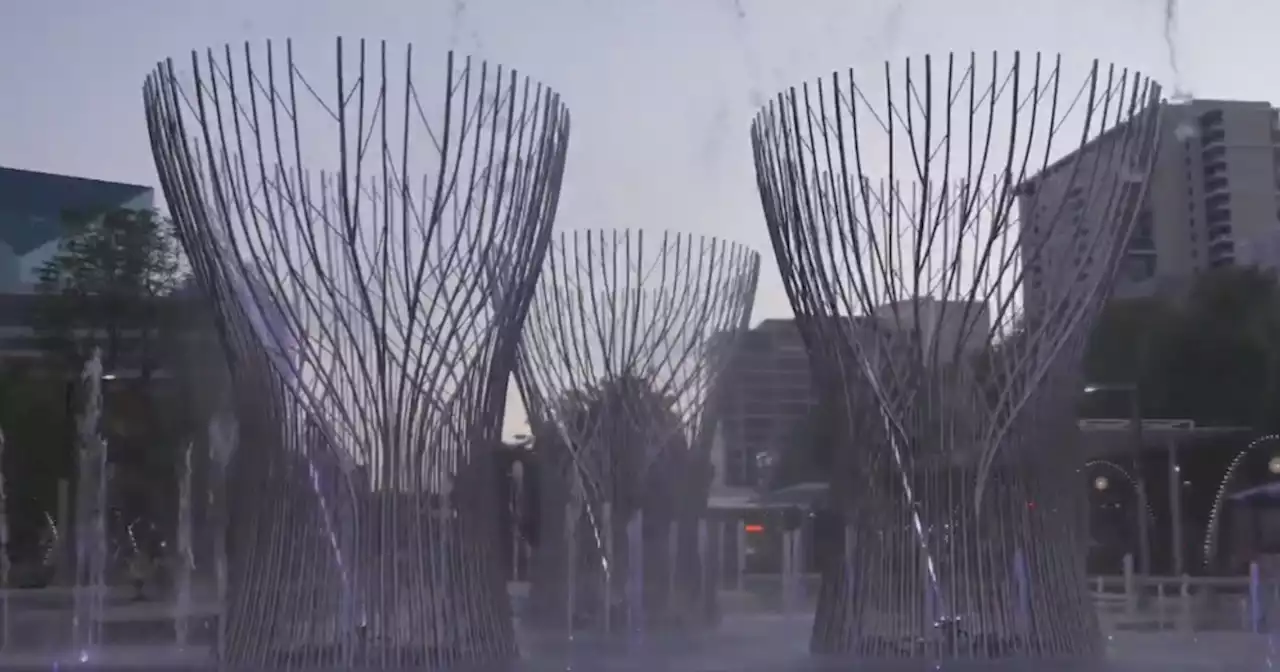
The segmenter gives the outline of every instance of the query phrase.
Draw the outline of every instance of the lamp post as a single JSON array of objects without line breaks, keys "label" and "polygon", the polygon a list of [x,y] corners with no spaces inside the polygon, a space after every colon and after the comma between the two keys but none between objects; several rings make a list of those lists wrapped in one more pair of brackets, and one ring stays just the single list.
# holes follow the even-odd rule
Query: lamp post
[{"label": "lamp post", "polygon": [[1134,482],[1137,498],[1136,511],[1139,541],[1138,556],[1138,568],[1141,575],[1148,576],[1151,571],[1150,562],[1151,558],[1150,539],[1147,516],[1148,502],[1144,475],[1141,462],[1141,456],[1144,444],[1140,389],[1136,383],[1125,384],[1089,384],[1083,390],[1086,395],[1101,392],[1125,392],[1129,398],[1130,422],[1134,464]]}]

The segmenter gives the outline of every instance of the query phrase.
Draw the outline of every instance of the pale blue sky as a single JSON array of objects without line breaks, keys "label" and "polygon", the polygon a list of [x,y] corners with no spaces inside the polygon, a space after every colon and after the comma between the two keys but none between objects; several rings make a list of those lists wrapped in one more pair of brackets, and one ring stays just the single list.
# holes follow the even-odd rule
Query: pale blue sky
[{"label": "pale blue sky", "polygon": [[[139,99],[142,80],[157,60],[199,48],[268,37],[331,41],[335,35],[413,42],[420,49],[457,49],[522,69],[562,92],[573,113],[571,152],[558,224],[564,227],[640,227],[709,233],[747,243],[770,256],[752,173],[747,128],[756,105],[781,88],[843,68],[927,53],[1020,49],[1060,52],[1070,59],[1102,58],[1147,71],[1171,89],[1173,81],[1164,35],[1165,0],[578,0],[6,0],[0,9],[0,165],[156,185]],[[1177,41],[1182,86],[1198,96],[1280,101],[1280,45],[1274,38],[1280,7],[1274,0],[1181,0]],[[767,260],[755,317],[785,316],[789,311],[771,259]]]}]

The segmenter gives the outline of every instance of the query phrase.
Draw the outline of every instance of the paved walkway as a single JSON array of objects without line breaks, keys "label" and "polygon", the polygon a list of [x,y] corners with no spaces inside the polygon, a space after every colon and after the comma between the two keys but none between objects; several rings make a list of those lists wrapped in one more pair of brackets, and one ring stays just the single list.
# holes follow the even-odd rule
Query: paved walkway
[{"label": "paved walkway", "polygon": [[[589,635],[579,635],[571,651],[561,633],[521,631],[521,646],[529,660],[522,668],[531,672],[563,669],[566,662],[591,672],[667,669],[676,672],[787,672],[848,667],[816,659],[807,653],[812,616],[804,613],[785,614],[756,612],[730,614],[716,631],[701,634],[652,636],[627,642],[595,640]],[[1128,672],[1251,672],[1280,667],[1280,638],[1236,632],[1183,634],[1172,632],[1115,632],[1109,636],[1108,648],[1113,669]],[[209,647],[189,646],[182,650],[172,645],[110,645],[100,650],[90,664],[154,669],[198,666],[209,659]],[[0,653],[0,669],[15,667],[44,667],[77,662],[79,656],[50,641],[43,651],[9,651]],[[163,620],[172,616],[173,605],[158,602],[122,603],[113,599],[105,615],[110,622]],[[71,594],[64,590],[42,595],[31,594],[12,602],[40,606],[11,612],[17,626],[26,620],[62,614],[66,608],[50,608],[54,603],[67,602]],[[217,611],[207,606],[193,605],[193,611],[208,614]],[[64,627],[69,641],[69,620]]]}]

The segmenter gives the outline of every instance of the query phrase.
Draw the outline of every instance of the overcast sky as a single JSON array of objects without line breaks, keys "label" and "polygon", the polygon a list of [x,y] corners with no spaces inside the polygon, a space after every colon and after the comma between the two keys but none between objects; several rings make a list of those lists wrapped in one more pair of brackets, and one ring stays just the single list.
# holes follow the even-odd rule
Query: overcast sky
[{"label": "overcast sky", "polygon": [[[1165,0],[355,0],[6,0],[0,9],[0,165],[157,186],[139,99],[142,80],[156,61],[169,56],[186,58],[191,49],[270,37],[328,41],[338,35],[413,42],[420,49],[458,49],[522,69],[562,92],[573,114],[572,153],[557,225],[565,227],[638,227],[701,232],[738,240],[767,253],[768,247],[754,187],[747,128],[756,106],[779,89],[843,68],[928,53],[1024,49],[1061,53],[1070,60],[1100,58],[1149,72],[1171,90],[1175,79],[1165,39]],[[1280,45],[1273,34],[1280,23],[1280,4],[1272,0],[1181,0],[1175,40],[1181,87],[1200,97],[1280,101]],[[787,315],[789,311],[771,259],[767,258],[755,318]],[[507,430],[516,430],[521,419],[512,416]]]}]

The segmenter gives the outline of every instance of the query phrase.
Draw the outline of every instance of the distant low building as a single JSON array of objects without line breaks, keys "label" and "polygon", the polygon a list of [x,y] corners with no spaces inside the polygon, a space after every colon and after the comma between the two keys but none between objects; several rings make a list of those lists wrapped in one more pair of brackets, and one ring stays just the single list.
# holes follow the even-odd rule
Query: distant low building
[{"label": "distant low building", "polygon": [[715,436],[720,451],[717,477],[719,484],[732,488],[754,488],[764,485],[768,460],[793,437],[797,423],[807,415],[816,398],[812,383],[807,352],[794,320],[770,318],[733,340],[733,348],[711,400],[711,413],[716,423]]},{"label": "distant low building", "polygon": [[87,217],[123,209],[143,210],[154,207],[155,190],[150,187],[0,167],[0,294],[34,292],[39,270],[56,252],[63,230],[64,220],[69,215]]},{"label": "distant low building", "polygon": [[40,269],[56,254],[64,231],[65,219],[70,216],[89,218],[124,209],[140,210],[154,208],[155,190],[150,187],[0,167],[0,360],[41,356],[39,340],[31,327]]}]

